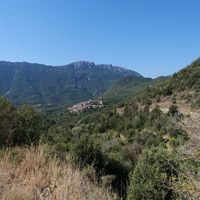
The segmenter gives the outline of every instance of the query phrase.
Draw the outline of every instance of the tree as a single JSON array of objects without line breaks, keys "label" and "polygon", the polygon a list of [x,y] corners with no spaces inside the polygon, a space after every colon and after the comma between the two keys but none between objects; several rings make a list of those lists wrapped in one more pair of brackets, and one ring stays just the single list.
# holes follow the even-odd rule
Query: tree
[{"label": "tree", "polygon": [[16,116],[15,109],[6,99],[2,98],[0,98],[0,145],[5,146],[10,146],[13,144],[13,140],[14,134],[16,130]]},{"label": "tree", "polygon": [[12,106],[8,101],[2,98],[0,98],[0,144],[3,146],[24,145],[37,144],[39,141],[41,134],[43,134],[47,128],[47,124],[41,114],[35,111],[31,108],[25,105],[17,109]]},{"label": "tree", "polygon": [[24,144],[28,145],[33,144],[37,144],[39,141],[41,134],[44,133],[44,126],[42,117],[39,113],[35,111],[30,107],[26,105],[22,105],[19,109],[16,110],[17,116],[17,125],[13,140],[14,143],[18,145],[22,145]]}]

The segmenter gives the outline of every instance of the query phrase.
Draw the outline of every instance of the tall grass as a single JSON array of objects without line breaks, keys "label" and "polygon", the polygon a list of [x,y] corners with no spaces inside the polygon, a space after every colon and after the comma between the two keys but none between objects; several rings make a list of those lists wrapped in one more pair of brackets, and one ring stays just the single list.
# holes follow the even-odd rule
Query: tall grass
[{"label": "tall grass", "polygon": [[56,158],[48,159],[44,158],[43,147],[36,147],[38,148],[25,149],[25,153],[22,161],[18,162],[14,162],[9,153],[6,153],[0,161],[0,199],[5,200],[72,200],[109,200],[114,199],[111,194],[108,190],[102,187],[98,187],[97,184],[90,182],[86,176],[69,162],[64,163],[60,163]]}]

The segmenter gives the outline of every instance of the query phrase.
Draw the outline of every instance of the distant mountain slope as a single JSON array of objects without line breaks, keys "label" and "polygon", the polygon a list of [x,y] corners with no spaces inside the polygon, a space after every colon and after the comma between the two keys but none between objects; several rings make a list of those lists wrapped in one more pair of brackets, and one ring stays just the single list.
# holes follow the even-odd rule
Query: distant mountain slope
[{"label": "distant mountain slope", "polygon": [[100,95],[108,89],[112,84],[127,76],[143,77],[135,71],[127,70],[121,67],[117,67],[110,65],[96,65],[91,62],[82,61],[63,66],[50,66],[38,64],[33,64],[25,62],[18,62],[14,63],[2,61],[0,63],[0,96],[4,96],[9,99],[13,101],[17,105],[23,103],[27,103],[33,105],[39,104],[46,105],[51,105],[70,104],[91,98]]},{"label": "distant mountain slope", "polygon": [[165,80],[169,78],[170,77],[159,77],[155,79],[140,77],[128,76],[119,81],[115,84],[107,91],[104,93],[102,97],[105,102],[109,104],[113,104],[120,103],[123,101],[129,101],[130,99],[143,92],[143,91],[146,87],[151,85],[160,83]]},{"label": "distant mountain slope", "polygon": [[138,93],[145,85],[149,85],[152,80],[151,78],[135,77],[129,76],[124,78],[121,80],[120,80],[115,84],[107,91],[105,93],[102,97],[105,102],[109,104],[113,104],[118,103],[122,101],[126,100],[132,97]]}]

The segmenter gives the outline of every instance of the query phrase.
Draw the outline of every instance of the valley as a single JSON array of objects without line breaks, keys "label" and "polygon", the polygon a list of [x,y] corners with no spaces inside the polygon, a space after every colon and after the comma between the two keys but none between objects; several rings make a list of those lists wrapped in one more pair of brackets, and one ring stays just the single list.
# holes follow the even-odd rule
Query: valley
[{"label": "valley", "polygon": [[[0,185],[0,198],[5,199],[12,199],[11,194],[20,199],[59,199],[61,194],[66,195],[71,199],[86,199],[88,193],[89,198],[102,199],[176,199],[198,199],[200,194],[199,187],[200,182],[199,147],[199,126],[200,112],[199,101],[200,59],[198,59],[182,70],[170,77],[163,77],[155,79],[126,75],[134,72],[127,72],[117,81],[111,85],[103,95],[97,96],[95,100],[78,101],[70,106],[64,106],[46,110],[36,109],[27,105],[14,106],[4,98],[0,98],[0,143],[2,147],[0,151],[0,175],[3,185]],[[17,178],[18,172],[27,176]],[[73,196],[69,196],[66,192],[66,187]],[[18,187],[24,187],[24,193]],[[80,184],[85,184],[84,190]],[[13,193],[8,193],[8,187]],[[30,161],[30,156],[35,159]],[[72,175],[75,174],[76,181]],[[74,192],[74,187],[78,188]],[[42,173],[46,174],[43,178]]]}]

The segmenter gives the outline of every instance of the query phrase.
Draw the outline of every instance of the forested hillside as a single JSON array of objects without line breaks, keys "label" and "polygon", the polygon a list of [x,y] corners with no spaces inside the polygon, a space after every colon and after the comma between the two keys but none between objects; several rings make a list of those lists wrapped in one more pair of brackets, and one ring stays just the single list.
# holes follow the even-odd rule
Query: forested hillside
[{"label": "forested hillside", "polygon": [[[69,173],[76,173],[77,167],[85,178],[78,176],[77,182],[83,181],[83,185],[87,186],[84,193],[79,187],[77,194],[83,195],[83,199],[87,199],[87,194],[94,195],[98,198],[99,192],[95,193],[91,189],[91,185],[103,195],[98,199],[125,199],[129,200],[154,199],[172,200],[183,199],[200,199],[200,193],[200,138],[199,133],[200,129],[199,120],[200,116],[199,97],[200,64],[199,59],[166,80],[160,81],[142,90],[137,96],[127,99],[120,104],[115,104],[111,107],[104,107],[101,111],[87,110],[80,113],[69,113],[66,109],[49,111],[45,113],[36,111],[26,106],[15,108],[4,99],[0,99],[0,127],[1,159],[0,166],[8,165],[12,161],[17,163],[17,169],[26,166],[28,159],[24,153],[24,147],[28,153],[31,145],[43,150],[39,154],[43,160],[40,164],[34,163],[36,171],[47,173],[48,177],[63,177],[61,175],[55,176],[55,172],[51,171],[51,166],[62,169],[67,166],[75,166],[75,171]],[[56,183],[56,187],[52,186],[54,179],[48,178],[43,182],[31,184],[26,188],[27,194],[36,195],[49,198],[57,199],[61,196],[56,196],[56,188],[65,191],[70,187],[66,184],[61,186],[63,179]],[[17,191],[16,180],[17,170],[11,175],[7,179],[13,181],[13,185],[8,184],[12,191]],[[0,196],[7,197],[8,191],[3,187]],[[3,173],[12,174],[13,168],[8,172],[6,166]],[[127,86],[126,78],[119,84]],[[19,182],[23,185],[25,179],[21,178]],[[7,180],[1,173],[1,180]],[[9,157],[10,161],[4,160]],[[33,175],[38,177],[39,173]],[[46,168],[43,163],[47,163]],[[30,173],[26,173],[27,178]]]},{"label": "forested hillside", "polygon": [[141,75],[136,72],[119,67],[115,67],[111,65],[96,65],[93,63],[82,61],[63,66],[58,66],[56,67],[38,64],[33,64],[24,62],[20,63],[0,62],[0,95],[9,99],[16,105],[27,103],[31,105],[55,107],[61,105],[68,105],[95,97],[105,92],[113,84],[119,80],[127,76],[141,77]]},{"label": "forested hillside", "polygon": [[119,81],[115,84],[102,95],[101,97],[106,104],[114,104],[118,103],[127,102],[131,100],[131,98],[132,98],[142,93],[147,86],[149,86],[160,83],[169,78],[170,77],[159,77],[155,79],[140,77],[126,76],[128,77],[126,77]]}]

